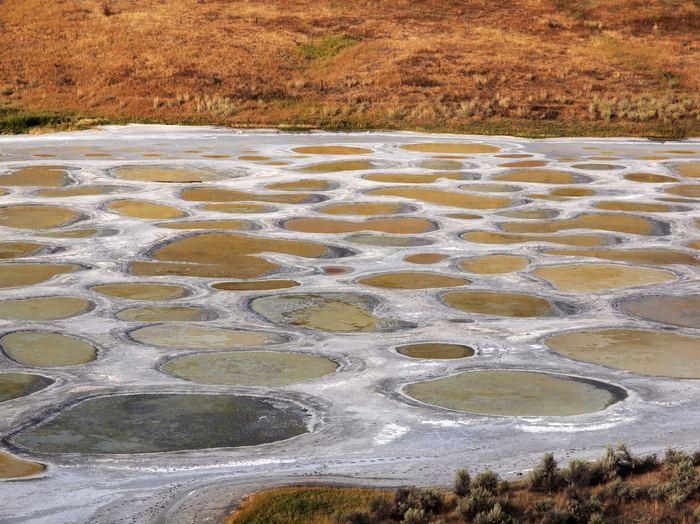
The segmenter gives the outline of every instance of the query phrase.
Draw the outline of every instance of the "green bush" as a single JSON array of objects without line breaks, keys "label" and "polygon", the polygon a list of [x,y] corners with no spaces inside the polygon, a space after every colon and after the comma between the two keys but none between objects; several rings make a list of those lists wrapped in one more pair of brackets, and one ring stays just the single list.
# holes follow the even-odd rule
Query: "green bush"
[{"label": "green bush", "polygon": [[472,519],[481,513],[487,513],[491,511],[497,502],[492,492],[480,486],[472,486],[471,490],[468,496],[460,500],[458,510],[461,516],[465,519]]},{"label": "green bush", "polygon": [[591,465],[586,461],[575,459],[570,461],[567,467],[561,472],[563,479],[568,485],[580,488],[587,487],[591,484],[592,476],[592,472]]},{"label": "green bush", "polygon": [[528,488],[532,491],[539,492],[551,492],[555,491],[561,487],[563,483],[562,475],[552,453],[546,453],[542,458],[537,466],[532,470],[528,476],[527,481]]},{"label": "green bush", "polygon": [[492,495],[497,495],[500,479],[497,473],[490,470],[486,470],[477,474],[470,484],[472,490],[479,488],[487,492]]},{"label": "green bush", "polygon": [[510,524],[516,522],[502,507],[500,503],[496,503],[490,511],[477,514],[474,520],[474,524]]},{"label": "green bush", "polygon": [[470,490],[471,477],[467,469],[465,468],[463,469],[459,469],[456,474],[454,488],[454,493],[459,497],[463,497],[469,494]]}]

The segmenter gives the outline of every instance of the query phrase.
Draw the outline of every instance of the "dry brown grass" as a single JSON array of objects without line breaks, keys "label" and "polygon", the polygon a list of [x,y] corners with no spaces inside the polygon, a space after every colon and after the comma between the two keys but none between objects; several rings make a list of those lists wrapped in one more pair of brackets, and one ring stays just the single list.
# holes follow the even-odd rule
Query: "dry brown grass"
[{"label": "dry brown grass", "polygon": [[483,131],[493,130],[549,134],[611,134],[688,134],[700,130],[700,3],[695,0],[515,0],[509,3],[482,0],[238,1],[219,0],[3,0],[0,10],[0,102],[28,109],[70,111],[117,120],[226,123],[237,125],[305,125],[341,128],[388,127]]}]

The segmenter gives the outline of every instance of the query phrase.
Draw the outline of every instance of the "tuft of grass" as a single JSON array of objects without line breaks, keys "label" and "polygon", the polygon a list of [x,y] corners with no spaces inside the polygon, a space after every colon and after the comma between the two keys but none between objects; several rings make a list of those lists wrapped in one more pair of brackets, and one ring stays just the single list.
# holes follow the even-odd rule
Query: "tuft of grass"
[{"label": "tuft of grass", "polygon": [[342,35],[328,35],[310,43],[300,44],[298,47],[298,51],[302,57],[308,60],[315,60],[332,57],[337,55],[343,51],[355,45],[360,41],[359,37],[344,34]]},{"label": "tuft of grass", "polygon": [[243,504],[241,508],[226,520],[226,524],[286,524],[331,523],[335,521],[338,516],[349,513],[357,509],[367,509],[371,501],[383,493],[375,489],[309,486],[310,487],[288,487],[275,489],[256,494],[251,501]]},{"label": "tuft of grass", "polygon": [[41,127],[56,127],[64,123],[68,120],[68,116],[42,111],[36,112],[5,107],[0,107],[0,134],[16,134],[25,133],[34,128]]}]

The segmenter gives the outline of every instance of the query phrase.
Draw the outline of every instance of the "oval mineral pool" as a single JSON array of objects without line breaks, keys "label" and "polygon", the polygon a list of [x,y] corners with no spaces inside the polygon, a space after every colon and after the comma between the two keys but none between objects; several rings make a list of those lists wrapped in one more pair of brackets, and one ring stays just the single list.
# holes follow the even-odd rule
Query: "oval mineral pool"
[{"label": "oval mineral pool", "polygon": [[267,213],[273,211],[273,207],[262,204],[248,203],[215,203],[213,204],[206,204],[202,206],[202,210],[236,214],[237,213],[247,214],[252,213]]},{"label": "oval mineral pool", "polygon": [[335,188],[336,184],[332,180],[318,179],[303,179],[301,180],[297,180],[286,182],[280,182],[268,184],[264,187],[269,190],[288,191],[327,191]]},{"label": "oval mineral pool", "polygon": [[222,173],[209,170],[190,168],[159,166],[153,166],[134,165],[119,167],[113,170],[112,174],[117,178],[134,181],[149,182],[176,183],[187,183],[202,182],[222,179],[227,177]]},{"label": "oval mineral pool", "polygon": [[528,266],[530,261],[527,257],[512,255],[499,255],[496,254],[462,259],[458,262],[458,267],[465,271],[480,274],[503,274],[516,272],[521,270]]},{"label": "oval mineral pool", "polygon": [[543,251],[543,254],[549,255],[583,257],[588,257],[606,260],[621,261],[642,264],[662,265],[673,264],[680,264],[695,265],[700,264],[700,259],[686,252],[667,249],[628,249],[624,250],[604,249],[548,249]]},{"label": "oval mineral pool", "polygon": [[38,253],[49,246],[43,244],[32,242],[4,242],[0,241],[0,259],[10,259],[38,254]]},{"label": "oval mineral pool", "polygon": [[664,191],[667,193],[681,196],[686,197],[695,198],[700,197],[700,184],[680,184],[667,187]]},{"label": "oval mineral pool", "polygon": [[369,160],[359,159],[357,160],[352,160],[328,162],[310,165],[299,168],[299,171],[311,173],[329,173],[349,171],[366,170],[373,169],[376,165]]},{"label": "oval mineral pool", "polygon": [[22,264],[6,264],[0,265],[0,288],[6,288],[32,285],[47,281],[53,277],[58,275],[75,271],[81,268],[75,264],[42,264],[24,263]]},{"label": "oval mineral pool", "polygon": [[700,328],[700,294],[677,295],[648,295],[623,301],[620,306],[622,311],[643,319],[684,327]]},{"label": "oval mineral pool", "polygon": [[558,308],[549,300],[535,295],[495,291],[451,291],[443,294],[441,298],[449,306],[467,312],[493,316],[514,317],[549,317],[558,315]]},{"label": "oval mineral pool", "polygon": [[405,387],[405,392],[420,401],[442,407],[463,412],[507,416],[572,416],[600,411],[626,397],[626,392],[618,387],[596,381],[538,372],[497,370],[464,372],[454,376],[411,384]]},{"label": "oval mineral pool", "polygon": [[82,218],[81,213],[64,207],[49,205],[19,204],[0,207],[0,226],[21,229],[25,229],[38,230],[65,226],[76,222]]},{"label": "oval mineral pool", "polygon": [[329,146],[305,146],[297,147],[292,149],[295,153],[313,155],[319,154],[320,155],[354,155],[371,154],[373,150],[362,147],[350,146],[342,146],[333,145]]},{"label": "oval mineral pool", "polygon": [[66,188],[46,189],[37,192],[35,195],[46,198],[62,198],[111,194],[121,191],[130,191],[133,189],[127,187],[103,185],[80,185]]},{"label": "oval mineral pool", "polygon": [[300,283],[292,280],[261,280],[257,281],[242,281],[218,282],[211,285],[215,289],[229,291],[259,291],[283,289],[295,287],[300,285]]},{"label": "oval mineral pool", "polygon": [[256,224],[248,220],[190,220],[171,222],[163,222],[155,225],[160,228],[179,230],[196,230],[200,229],[209,230],[233,230],[244,231],[257,229]]},{"label": "oval mineral pool", "polygon": [[465,178],[464,174],[452,171],[443,173],[422,173],[418,174],[410,173],[382,173],[370,174],[362,177],[366,180],[387,183],[418,184],[429,184],[441,179],[460,180]]},{"label": "oval mineral pool", "polygon": [[559,290],[570,292],[597,292],[629,287],[658,284],[677,280],[677,275],[666,270],[618,264],[590,263],[573,264],[544,266],[536,268],[532,273],[548,281]]},{"label": "oval mineral pool", "polygon": [[258,445],[287,439],[308,432],[308,415],[302,407],[287,400],[239,395],[189,394],[163,394],[134,394],[91,398],[65,408],[55,416],[19,432],[11,438],[12,444],[35,453],[84,453],[107,454],[149,453]]},{"label": "oval mineral pool", "polygon": [[558,184],[572,184],[582,180],[574,174],[569,172],[543,169],[524,169],[498,175],[492,177],[493,180],[504,181],[509,181],[525,183]]},{"label": "oval mineral pool", "polygon": [[0,318],[16,320],[44,321],[70,318],[84,313],[90,310],[95,305],[90,301],[81,297],[61,296],[49,296],[45,297],[40,297],[0,301]]},{"label": "oval mineral pool", "polygon": [[625,370],[644,375],[663,376],[678,378],[700,378],[700,338],[687,336],[673,332],[620,328],[604,328],[568,332],[548,337],[545,342],[551,349],[570,358]]},{"label": "oval mineral pool", "polygon": [[359,221],[342,220],[338,219],[308,218],[292,219],[284,223],[284,228],[293,231],[312,233],[321,233],[326,234],[356,232],[361,231],[372,231],[395,234],[411,234],[422,233],[435,230],[437,226],[432,221],[421,218],[410,218],[372,218]]},{"label": "oval mineral pool", "polygon": [[125,309],[116,314],[116,318],[123,321],[134,322],[157,322],[180,321],[204,321],[216,318],[216,314],[204,308],[197,306],[143,306]]},{"label": "oval mineral pool", "polygon": [[5,335],[0,338],[0,345],[4,353],[17,362],[31,366],[57,367],[78,365],[87,363],[97,358],[97,351],[95,347],[84,340],[71,336],[45,331],[17,331]]},{"label": "oval mineral pool", "polygon": [[258,193],[220,188],[192,188],[182,191],[180,196],[183,200],[188,201],[224,203],[233,202],[266,202],[271,203],[294,204],[314,203],[322,201],[327,198],[316,194],[303,192],[285,193]]},{"label": "oval mineral pool", "polygon": [[497,213],[500,216],[519,219],[538,220],[550,219],[559,216],[560,212],[561,211],[553,209],[538,208],[536,209],[527,209],[508,211]]},{"label": "oval mineral pool", "polygon": [[394,187],[392,188],[383,188],[368,191],[366,194],[376,196],[390,196],[407,198],[421,201],[432,204],[443,206],[447,206],[471,209],[494,209],[509,206],[515,201],[508,197],[493,196],[478,194],[473,194],[420,187]]},{"label": "oval mineral pool", "polygon": [[406,236],[384,235],[368,233],[362,233],[353,235],[347,237],[346,240],[353,243],[362,245],[378,247],[411,247],[432,245],[434,241],[424,237]]},{"label": "oval mineral pool", "polygon": [[695,162],[687,162],[681,163],[671,164],[672,169],[678,174],[684,177],[696,178],[700,177],[700,162],[693,161]]},{"label": "oval mineral pool", "polygon": [[414,264],[427,265],[436,264],[450,257],[449,255],[438,253],[415,253],[417,254],[408,255],[403,258],[404,261]]},{"label": "oval mineral pool", "polygon": [[157,249],[151,255],[157,262],[132,262],[131,272],[136,275],[178,275],[198,277],[231,278],[244,279],[261,277],[280,267],[259,255],[266,253],[278,253],[309,258],[326,258],[343,255],[340,251],[320,243],[304,241],[280,239],[267,236],[249,236],[231,233],[203,233],[175,240]]},{"label": "oval mineral pool", "polygon": [[588,229],[618,232],[641,235],[657,235],[666,233],[664,224],[641,216],[620,214],[585,213],[572,218],[542,222],[508,222],[500,224],[501,229],[509,233],[551,233],[574,229]]},{"label": "oval mineral pool", "polygon": [[421,143],[401,145],[400,148],[405,150],[417,152],[439,154],[470,154],[493,153],[501,151],[501,148],[496,146],[478,143],[439,142],[434,142],[430,143]]},{"label": "oval mineral pool", "polygon": [[441,288],[463,286],[471,283],[471,281],[465,278],[436,273],[424,272],[407,271],[403,272],[399,272],[379,274],[366,277],[359,279],[358,283],[364,285],[373,287],[393,289],[405,289],[409,290]]},{"label": "oval mineral pool", "polygon": [[164,364],[161,369],[165,373],[194,382],[216,385],[277,387],[310,380],[335,372],[338,365],[331,360],[320,356],[292,353],[260,351],[238,351],[234,352],[197,354],[177,357]]},{"label": "oval mineral pool", "polygon": [[64,186],[71,182],[71,179],[66,168],[62,166],[42,165],[23,167],[15,170],[6,175],[0,175],[0,186],[31,187],[57,187]]},{"label": "oval mineral pool", "polygon": [[0,402],[19,398],[41,390],[51,385],[54,381],[46,377],[39,375],[24,373],[6,373],[0,373]]},{"label": "oval mineral pool", "polygon": [[124,217],[143,219],[167,219],[184,217],[186,213],[178,208],[173,206],[151,202],[144,200],[127,199],[125,200],[117,200],[107,203],[105,208]]},{"label": "oval mineral pool", "polygon": [[4,452],[0,452],[0,479],[17,478],[27,477],[35,475],[45,470],[45,466],[39,463],[22,459]]},{"label": "oval mineral pool", "polygon": [[345,293],[310,293],[308,294],[285,294],[255,298],[250,303],[250,308],[264,319],[277,324],[286,326],[308,328],[337,333],[374,332],[390,331],[411,326],[410,324],[396,320],[378,317],[373,312],[377,304],[376,300],[370,296]]},{"label": "oval mineral pool", "polygon": [[474,349],[466,345],[446,343],[417,343],[415,344],[403,345],[396,348],[397,352],[408,357],[424,359],[459,359],[473,356],[475,353]]},{"label": "oval mineral pool", "polygon": [[171,300],[180,298],[184,296],[188,293],[184,287],[173,284],[165,284],[145,282],[124,282],[120,283],[96,285],[90,288],[91,290],[104,295],[120,298],[134,300]]},{"label": "oval mineral pool", "polygon": [[155,324],[133,330],[128,334],[132,339],[142,344],[151,346],[183,349],[187,348],[200,349],[234,349],[242,347],[251,347],[281,343],[287,340],[284,336],[269,332],[222,328],[221,327],[190,324]]},{"label": "oval mineral pool", "polygon": [[577,164],[570,166],[573,168],[583,170],[603,171],[624,169],[626,167],[622,165],[611,164],[595,163],[583,163],[581,164]]},{"label": "oval mineral pool", "polygon": [[364,216],[383,215],[395,214],[410,211],[410,207],[402,203],[382,202],[353,202],[351,203],[341,203],[328,205],[317,209],[317,211],[324,214],[339,215],[360,215]]},{"label": "oval mineral pool", "polygon": [[643,183],[666,183],[677,182],[680,180],[678,178],[666,175],[659,174],[653,173],[630,173],[623,175],[623,178],[634,182]]},{"label": "oval mineral pool", "polygon": [[537,243],[551,243],[574,246],[587,247],[592,247],[613,244],[617,241],[614,237],[598,234],[555,235],[534,235],[505,233],[490,231],[468,231],[459,236],[464,240],[470,242],[484,244],[500,244]]}]

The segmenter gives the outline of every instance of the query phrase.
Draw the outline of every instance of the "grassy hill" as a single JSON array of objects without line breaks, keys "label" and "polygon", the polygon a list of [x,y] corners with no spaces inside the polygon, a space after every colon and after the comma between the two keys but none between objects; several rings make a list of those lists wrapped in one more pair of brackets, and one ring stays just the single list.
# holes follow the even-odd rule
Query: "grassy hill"
[{"label": "grassy hill", "polygon": [[543,135],[571,134],[684,135],[700,133],[700,0],[515,0],[504,2],[481,0],[276,0],[235,1],[217,0],[0,0],[0,104],[9,113],[56,115],[72,114],[116,121],[151,121],[175,123],[221,123],[244,126],[311,126],[335,128],[399,128]]}]

